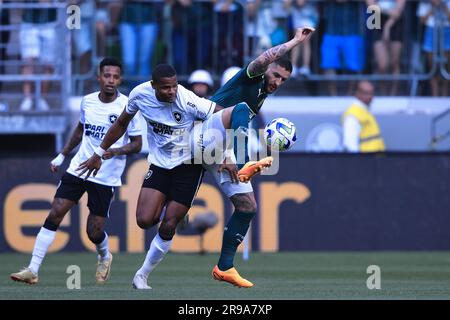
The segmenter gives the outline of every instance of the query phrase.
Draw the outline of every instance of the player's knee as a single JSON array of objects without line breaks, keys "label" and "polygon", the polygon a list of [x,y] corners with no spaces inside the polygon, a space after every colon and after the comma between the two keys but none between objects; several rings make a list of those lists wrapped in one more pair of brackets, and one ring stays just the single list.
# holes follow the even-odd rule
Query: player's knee
[{"label": "player's knee", "polygon": [[232,113],[241,113],[248,114],[249,112],[249,108],[248,104],[244,102],[241,102],[237,104],[232,108]]},{"label": "player's knee", "polygon": [[235,207],[235,210],[241,212],[256,212],[257,210],[257,204],[255,200],[253,200],[249,199],[248,201],[244,201],[239,204],[239,205]]},{"label": "player's knee", "polygon": [[248,207],[247,213],[248,212],[256,212],[257,210],[257,204],[255,199],[254,198],[250,200],[247,205]]},{"label": "player's knee", "polygon": [[253,195],[252,193],[246,193],[244,194],[237,194],[231,197],[231,200],[234,206],[236,211],[243,212],[256,212],[257,210],[257,205],[256,200]]},{"label": "player's knee", "polygon": [[236,105],[233,109],[231,115],[231,126],[238,124],[241,124],[248,125],[248,121],[250,113],[250,110],[247,104],[243,102]]},{"label": "player's knee", "polygon": [[138,226],[142,229],[146,229],[150,228],[153,224],[151,219],[146,218],[141,215],[137,215],[136,219],[137,223]]}]

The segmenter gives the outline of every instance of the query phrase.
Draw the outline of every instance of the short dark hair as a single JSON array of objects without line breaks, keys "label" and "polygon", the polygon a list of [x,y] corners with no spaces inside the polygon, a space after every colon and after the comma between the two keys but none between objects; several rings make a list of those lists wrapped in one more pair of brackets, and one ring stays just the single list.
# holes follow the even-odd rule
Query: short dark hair
[{"label": "short dark hair", "polygon": [[169,78],[175,76],[176,76],[176,72],[174,68],[171,65],[167,64],[159,64],[153,69],[152,76],[152,80],[155,82],[160,82],[158,81],[162,79],[160,78]]},{"label": "short dark hair", "polygon": [[115,66],[120,68],[120,69],[122,73],[122,65],[120,61],[118,59],[110,57],[106,57],[100,62],[99,67],[99,71],[101,72],[104,67],[107,66]]},{"label": "short dark hair", "polygon": [[288,56],[286,55],[281,56],[281,57],[274,61],[274,63],[282,67],[291,73],[292,73],[292,68],[293,70],[292,64]]}]

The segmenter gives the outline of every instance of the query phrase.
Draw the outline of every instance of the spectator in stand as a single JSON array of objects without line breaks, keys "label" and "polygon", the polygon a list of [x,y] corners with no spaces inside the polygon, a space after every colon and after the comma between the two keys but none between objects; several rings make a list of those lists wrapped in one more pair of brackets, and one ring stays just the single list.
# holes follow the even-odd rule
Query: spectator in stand
[{"label": "spectator in stand", "polygon": [[[22,70],[22,75],[30,75],[36,72],[34,65],[38,60],[44,65],[44,74],[49,75],[53,73],[54,69],[53,64],[56,60],[57,56],[57,48],[55,24],[57,20],[57,11],[53,8],[42,8],[37,9],[24,9],[22,13],[22,22],[19,33],[21,55],[25,65]],[[20,111],[29,111],[33,108],[32,89],[32,84],[26,80],[23,84],[23,93],[25,97],[20,105]],[[40,111],[45,111],[49,110],[49,106],[44,97],[49,93],[50,81],[42,81],[41,92],[42,96],[37,101],[36,109]],[[27,0],[26,3],[50,3],[50,0]]]},{"label": "spectator in stand", "polygon": [[150,0],[130,1],[121,0],[122,7],[119,26],[122,56],[126,76],[140,76],[144,80],[149,78],[151,74],[151,69],[153,54],[159,29],[158,18],[162,15],[161,10],[161,3]]},{"label": "spectator in stand", "polygon": [[272,46],[270,36],[277,26],[273,15],[272,4],[270,0],[247,0],[245,11],[248,19],[245,28],[245,34],[248,39],[249,49],[249,56],[257,56]]},{"label": "spectator in stand", "polygon": [[[428,1],[421,1],[417,11],[417,14],[421,22],[425,25],[425,29],[423,43],[423,49],[426,53],[430,69],[434,62],[434,49],[436,48],[448,64],[450,60],[450,1],[436,0],[430,0]],[[449,95],[449,81],[439,76],[437,71],[434,76],[430,81],[431,92],[432,96],[443,96],[445,97]]]},{"label": "spectator in stand", "polygon": [[231,66],[224,71],[221,77],[221,86],[223,86],[232,78],[241,70],[241,68],[236,66]]},{"label": "spectator in stand", "polygon": [[285,0],[272,0],[272,18],[274,19],[275,27],[270,36],[271,38],[271,47],[287,42],[288,40],[288,34],[289,30],[288,26],[289,10],[285,7],[287,7]]},{"label": "spectator in stand", "polygon": [[213,28],[212,23],[212,3],[188,0],[172,0],[168,2],[171,6],[172,30],[172,40],[171,44],[172,48],[173,64],[174,68],[180,73],[187,73],[200,67],[205,68],[211,67],[211,55],[212,33]]},{"label": "spectator in stand", "polygon": [[190,89],[198,96],[204,98],[206,98],[210,96],[210,92],[214,86],[214,83],[210,73],[206,70],[198,69],[191,73],[190,78],[189,76],[188,82],[190,86]]},{"label": "spectator in stand", "polygon": [[[365,27],[364,12],[364,4],[359,2],[343,0],[335,0],[324,3],[324,12],[323,17],[325,22],[323,39],[321,49],[321,66],[327,75],[335,75],[337,70],[350,74],[360,73],[364,70],[365,60],[365,56],[363,32]],[[329,85],[329,94],[333,96],[337,95],[336,83],[332,80]],[[350,91],[352,86],[351,84],[348,91]]]},{"label": "spectator in stand", "polygon": [[[402,48],[402,43],[404,31],[404,22],[402,18],[406,0],[381,0],[377,1],[373,0],[366,0],[367,5],[376,5],[380,7],[381,11],[381,29],[374,29],[374,53],[376,61],[378,74],[389,74],[389,69],[393,76],[400,74],[400,60]],[[398,81],[394,81],[391,85],[389,83],[390,91],[388,91],[388,85],[385,81],[381,81],[380,84],[381,95],[396,95],[397,93]]]},{"label": "spectator in stand", "polygon": [[75,50],[76,55],[79,60],[79,70],[75,70],[77,73],[84,74],[88,73],[91,66],[92,51],[93,37],[92,23],[95,13],[95,0],[71,0],[68,4],[74,4],[80,6],[81,21],[80,25],[80,29],[73,29],[73,38]]},{"label": "spectator in stand", "polygon": [[96,36],[97,46],[97,57],[99,61],[107,56],[106,48],[107,44],[107,35],[113,31],[117,26],[120,10],[114,10],[115,4],[114,2],[110,2],[107,0],[96,0],[95,23]]},{"label": "spectator in stand", "polygon": [[[319,18],[319,16],[316,4],[306,0],[286,0],[287,9],[291,8],[292,28],[294,31],[298,28],[305,26],[316,28]],[[292,76],[294,77],[299,75],[304,76],[308,76],[311,72],[310,68],[311,54],[311,39],[306,40],[302,46],[297,46],[292,49],[291,54],[291,60],[293,64],[293,69]],[[300,53],[302,57],[301,67],[298,66]]]},{"label": "spectator in stand", "polygon": [[262,0],[247,0],[245,4],[245,9],[244,11],[247,16],[247,23],[245,27],[245,35],[248,40],[248,52],[250,56],[255,55],[257,51],[257,47],[260,36],[258,30],[258,14],[260,2]]},{"label": "spectator in stand", "polygon": [[221,65],[226,64],[243,64],[243,38],[242,29],[243,31],[242,18],[243,10],[242,5],[232,0],[215,0],[214,11],[217,18],[216,22],[218,27],[218,47],[217,58]]},{"label": "spectator in stand", "polygon": [[[4,63],[6,59],[7,51],[7,45],[9,41],[10,31],[0,31],[0,74],[4,74]],[[4,26],[9,24],[10,20],[9,9],[2,9],[2,3],[7,1],[0,0],[0,26]],[[8,111],[8,105],[4,102],[0,100],[0,112]],[[0,93],[2,89],[2,83],[0,80]]]}]

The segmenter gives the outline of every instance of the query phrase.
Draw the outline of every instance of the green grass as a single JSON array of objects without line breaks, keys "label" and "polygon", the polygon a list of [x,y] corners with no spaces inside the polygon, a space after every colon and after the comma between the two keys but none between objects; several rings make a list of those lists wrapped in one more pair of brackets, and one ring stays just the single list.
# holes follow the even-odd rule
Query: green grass
[{"label": "green grass", "polygon": [[[334,299],[450,299],[450,252],[304,252],[292,253],[273,254],[251,253],[250,261],[242,261],[241,256],[237,257],[235,263],[241,274],[256,284],[252,289],[240,289],[223,282],[218,282],[211,279],[210,272],[217,260],[218,254],[199,255],[170,253],[150,276],[149,283],[154,289],[150,291],[138,291],[131,288],[131,281],[135,271],[139,268],[144,258],[144,254],[115,254],[110,281],[102,286],[96,285],[94,278],[96,262],[96,255],[92,253],[65,253],[49,254],[46,258],[39,274],[40,280],[37,285],[31,286],[9,280],[9,274],[28,264],[30,256],[22,254],[0,254],[0,299],[118,299],[223,300]],[[365,284],[369,275],[365,271],[369,265],[378,265],[381,269],[381,290],[369,290]],[[65,272],[69,265],[78,265],[81,269],[81,290],[68,290],[65,284],[70,275]]]}]

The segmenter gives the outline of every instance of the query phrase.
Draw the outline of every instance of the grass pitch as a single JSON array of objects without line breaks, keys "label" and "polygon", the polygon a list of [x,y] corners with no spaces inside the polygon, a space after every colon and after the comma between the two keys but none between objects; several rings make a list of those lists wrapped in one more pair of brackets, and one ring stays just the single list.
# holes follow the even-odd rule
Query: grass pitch
[{"label": "grass pitch", "polygon": [[[0,299],[81,299],[85,300],[100,299],[121,299],[134,300],[139,299],[162,300],[255,300],[354,299],[450,299],[450,252],[285,252],[271,254],[251,253],[249,261],[242,261],[240,254],[235,260],[235,264],[241,275],[252,281],[256,285],[249,289],[240,289],[226,283],[212,280],[210,273],[218,258],[218,254],[209,254],[205,255],[169,253],[166,257],[150,276],[149,283],[153,290],[134,290],[131,286],[133,275],[143,261],[145,254],[114,254],[111,276],[106,285],[95,285],[96,254],[92,253],[64,253],[48,254],[39,273],[39,284],[32,286],[10,281],[9,274],[28,264],[31,255],[17,254],[0,254]],[[81,290],[68,290],[66,283],[69,275],[66,271],[69,265],[79,265],[81,272]],[[368,290],[366,283],[369,276],[366,269],[371,265],[378,265],[381,270],[381,289]]]}]

